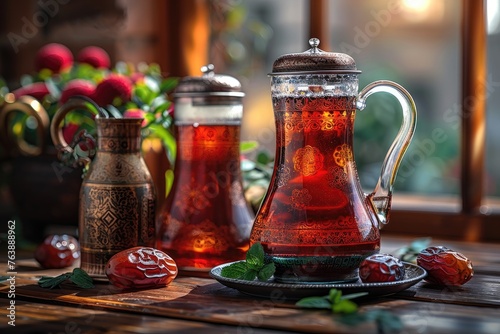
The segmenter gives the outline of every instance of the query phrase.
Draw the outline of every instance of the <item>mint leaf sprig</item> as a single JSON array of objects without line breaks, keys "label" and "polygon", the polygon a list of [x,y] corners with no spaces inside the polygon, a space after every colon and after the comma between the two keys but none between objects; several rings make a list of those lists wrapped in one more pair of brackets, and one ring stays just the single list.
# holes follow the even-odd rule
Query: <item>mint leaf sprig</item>
[{"label": "mint leaf sprig", "polygon": [[295,305],[303,308],[322,309],[328,309],[333,313],[342,315],[338,321],[350,326],[354,326],[366,322],[375,322],[379,333],[395,333],[399,331],[403,328],[403,324],[401,320],[398,316],[387,310],[379,309],[369,310],[365,312],[358,312],[358,305],[351,300],[353,299],[367,295],[367,292],[363,292],[345,295],[339,290],[335,289],[330,289],[329,295],[320,297],[307,297],[298,301]]},{"label": "mint leaf sprig", "polygon": [[394,255],[398,258],[403,261],[412,263],[416,265],[416,259],[418,255],[421,251],[429,246],[432,240],[432,237],[426,237],[424,238],[420,238],[413,240],[410,244],[400,248],[394,251]]},{"label": "mint leaf sprig", "polygon": [[85,271],[79,268],[75,268],[72,272],[65,273],[55,277],[44,276],[39,279],[38,283],[39,287],[52,289],[58,287],[65,281],[69,280],[81,288],[94,288],[93,280]]},{"label": "mint leaf sprig", "polygon": [[329,291],[329,295],[320,297],[307,297],[300,300],[295,305],[304,308],[328,309],[335,313],[347,314],[354,313],[358,310],[358,306],[351,299],[359,298],[368,294],[367,292],[363,292],[345,295],[342,295],[342,291],[333,288]]},{"label": "mint leaf sprig", "polygon": [[221,276],[229,278],[240,279],[252,281],[256,278],[260,281],[267,281],[272,277],[275,271],[275,266],[273,262],[267,263],[264,262],[264,251],[262,245],[257,242],[252,245],[247,252],[245,261],[236,262],[221,269]]}]

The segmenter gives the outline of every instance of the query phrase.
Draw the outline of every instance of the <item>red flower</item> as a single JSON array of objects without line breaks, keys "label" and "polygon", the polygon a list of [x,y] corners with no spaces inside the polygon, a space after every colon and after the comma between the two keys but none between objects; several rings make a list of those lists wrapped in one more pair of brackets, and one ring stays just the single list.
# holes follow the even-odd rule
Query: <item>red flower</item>
[{"label": "red flower", "polygon": [[71,123],[64,127],[62,131],[64,139],[65,139],[66,143],[71,144],[76,133],[79,128],[79,126],[78,125],[74,123]]},{"label": "red flower", "polygon": [[73,56],[70,50],[65,46],[61,44],[56,43],[52,43],[44,46],[40,49],[36,55],[35,60],[35,68],[38,72],[43,69],[50,69],[54,73],[59,73],[71,67],[73,63]]},{"label": "red flower", "polygon": [[92,82],[82,79],[75,79],[68,82],[65,86],[62,92],[60,99],[60,104],[64,104],[70,97],[78,95],[82,95],[91,98],[93,95],[96,87]]},{"label": "red flower", "polygon": [[62,130],[63,136],[67,144],[71,146],[75,143],[74,150],[77,155],[81,157],[91,157],[95,155],[95,151],[96,147],[95,143],[92,138],[89,138],[86,134],[85,130],[80,130],[80,125],[73,123],[69,123],[68,125],[64,126]]},{"label": "red flower", "polygon": [[124,118],[143,118],[142,126],[144,127],[147,123],[147,121],[144,116],[145,116],[146,112],[144,110],[140,109],[129,109],[125,111],[123,115]]},{"label": "red flower", "polygon": [[25,86],[13,91],[12,93],[13,93],[16,99],[20,98],[21,96],[25,96],[27,95],[32,97],[38,100],[38,101],[42,101],[45,96],[49,94],[49,90],[44,82],[36,82],[29,85]]},{"label": "red flower", "polygon": [[83,63],[89,64],[95,68],[110,68],[110,59],[108,53],[103,49],[99,47],[95,46],[86,47],[80,51],[77,57],[78,62]]},{"label": "red flower", "polygon": [[100,106],[105,106],[113,103],[113,101],[117,98],[121,99],[121,102],[125,102],[130,101],[132,92],[132,85],[128,77],[116,74],[112,74],[103,80],[98,84],[94,93],[93,100]]},{"label": "red flower", "polygon": [[135,72],[131,74],[130,78],[133,83],[136,84],[136,83],[144,81],[145,74],[139,72]]},{"label": "red flower", "polygon": [[169,115],[173,118],[175,118],[175,107],[174,103],[172,103],[167,111]]}]

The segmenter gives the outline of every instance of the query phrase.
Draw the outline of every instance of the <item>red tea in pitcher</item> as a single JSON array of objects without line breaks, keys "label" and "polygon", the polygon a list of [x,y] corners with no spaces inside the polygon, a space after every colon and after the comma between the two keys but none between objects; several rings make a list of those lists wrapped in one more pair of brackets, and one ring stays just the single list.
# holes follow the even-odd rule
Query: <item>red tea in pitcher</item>
[{"label": "red tea in pitcher", "polygon": [[244,259],[248,244],[248,237],[253,219],[243,195],[240,167],[240,150],[239,145],[240,125],[182,125],[177,128],[178,157],[175,168],[175,180],[160,217],[159,236],[157,247],[167,252],[176,262],[180,269],[185,270],[207,269],[223,263]]},{"label": "red tea in pitcher", "polygon": [[[355,116],[354,97],[300,98],[282,97],[273,99],[277,128],[277,152],[280,158],[276,161],[274,179],[254,224],[250,243],[259,241],[275,263],[277,270],[277,279],[283,281],[296,281],[296,275],[308,281],[319,281],[346,280],[345,273],[350,272],[367,256],[377,252],[379,248],[379,233],[375,213],[368,209],[368,204],[360,187],[352,150],[353,124]],[[297,266],[292,270],[286,270],[290,263]],[[350,279],[358,279],[355,272]]]},{"label": "red tea in pitcher", "polygon": [[157,222],[157,247],[171,256],[177,264],[180,273],[199,274],[206,277],[212,267],[228,262],[245,259],[245,255],[249,245],[249,237],[253,220],[253,214],[244,197],[240,166],[240,129],[243,112],[241,85],[238,80],[230,76],[215,74],[213,64],[202,67],[203,76],[199,77],[185,77],[179,82],[174,95],[177,151],[173,184]]}]

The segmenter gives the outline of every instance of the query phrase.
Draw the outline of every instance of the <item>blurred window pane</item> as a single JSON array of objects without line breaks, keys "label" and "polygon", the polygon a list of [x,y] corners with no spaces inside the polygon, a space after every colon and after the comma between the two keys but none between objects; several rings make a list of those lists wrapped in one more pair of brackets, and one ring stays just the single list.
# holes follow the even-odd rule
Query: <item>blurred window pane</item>
[{"label": "blurred window pane", "polygon": [[500,68],[498,64],[500,57],[500,0],[488,0],[487,4],[488,18],[488,34],[487,38],[488,48],[488,69],[487,74],[488,80],[487,91],[486,93],[488,97],[487,101],[486,140],[486,160],[485,191],[487,196],[500,196],[500,133],[499,129],[500,123]]},{"label": "blurred window pane", "polygon": [[[412,94],[418,109],[417,129],[411,145],[402,162],[395,185],[395,190],[421,194],[458,195],[460,188],[460,157],[459,153],[460,109],[459,105],[460,83],[460,2],[452,0],[376,0],[368,1],[330,1],[330,29],[332,33],[332,49],[350,53],[356,59],[358,66],[363,72],[360,77],[360,88],[373,81],[383,79],[395,81],[403,86]],[[363,186],[371,190],[378,179],[381,163],[401,123],[400,108],[392,97],[379,94],[368,100],[368,107],[357,114],[355,134],[356,161]]]},{"label": "blurred window pane", "polygon": [[[454,0],[328,0],[328,26],[330,38],[327,51],[345,52],[353,56],[362,72],[360,76],[360,89],[372,81],[383,79],[392,80],[404,86],[414,97],[419,112],[416,134],[400,168],[395,186],[396,191],[420,195],[443,195],[458,199],[460,191],[460,142],[461,118],[460,114],[461,64],[461,2]],[[307,50],[308,30],[309,0],[254,0],[250,1],[225,1],[226,6],[240,7],[240,25],[233,28],[232,32],[218,35],[225,58],[219,60],[224,71],[240,78],[246,93],[242,139],[247,140],[258,140],[262,147],[274,153],[274,122],[270,94],[270,84],[267,75],[271,70],[273,61],[282,54]],[[398,130],[401,119],[400,111],[395,100],[389,96],[378,94],[368,100],[368,107],[357,114],[355,134],[355,148],[356,162],[363,187],[371,191],[379,176],[381,164],[390,145]],[[500,132],[496,129],[500,121],[500,95],[490,91],[500,88],[500,69],[495,65],[500,53],[499,0],[488,0],[489,22],[489,63],[487,89],[488,93],[486,166],[487,170],[486,195],[500,195],[500,153]]]}]

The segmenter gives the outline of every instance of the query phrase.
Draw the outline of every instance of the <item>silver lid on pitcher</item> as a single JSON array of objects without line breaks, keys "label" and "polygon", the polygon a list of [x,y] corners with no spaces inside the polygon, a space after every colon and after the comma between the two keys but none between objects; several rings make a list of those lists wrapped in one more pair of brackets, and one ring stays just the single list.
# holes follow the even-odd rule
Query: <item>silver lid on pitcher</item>
[{"label": "silver lid on pitcher", "polygon": [[201,98],[205,97],[210,98],[216,97],[218,101],[224,101],[224,98],[241,98],[245,95],[241,90],[241,83],[235,78],[228,75],[216,74],[214,71],[214,64],[209,64],[201,67],[202,75],[200,76],[187,76],[181,79],[173,95],[174,98],[185,97],[192,97]]},{"label": "silver lid on pitcher", "polygon": [[214,67],[211,63],[201,68],[202,76],[187,76],[181,79],[173,95],[175,108],[175,124],[179,125],[184,124],[241,124],[243,109],[242,99],[245,95],[241,90],[241,84],[237,79],[231,76],[214,73]]},{"label": "silver lid on pitcher", "polygon": [[355,61],[352,57],[343,53],[327,52],[318,48],[320,41],[318,38],[311,38],[309,41],[311,48],[304,52],[287,54],[283,55],[276,59],[273,65],[273,71],[269,75],[273,76],[278,75],[287,75],[322,73],[360,73],[361,71],[357,70]]}]

